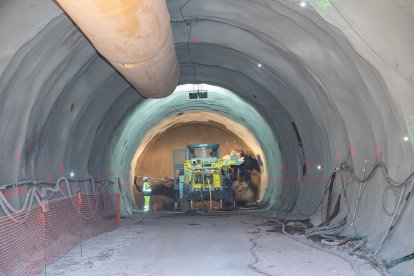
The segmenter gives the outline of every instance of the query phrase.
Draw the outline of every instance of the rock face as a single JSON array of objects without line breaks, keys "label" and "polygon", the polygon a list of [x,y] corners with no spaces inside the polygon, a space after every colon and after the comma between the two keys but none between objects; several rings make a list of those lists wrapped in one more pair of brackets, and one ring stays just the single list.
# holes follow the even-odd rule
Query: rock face
[{"label": "rock face", "polygon": [[260,167],[257,160],[251,153],[245,152],[241,152],[240,154],[244,159],[244,163],[236,168],[234,169],[235,175],[232,185],[235,192],[236,202],[237,206],[243,206],[247,204],[256,202],[258,198],[259,191],[260,185]]},{"label": "rock face", "polygon": [[150,207],[151,211],[157,211],[172,210],[174,209],[174,205],[176,201],[175,192],[173,188],[173,184],[174,183],[171,182],[167,183],[160,183],[157,185],[153,185],[152,188],[152,193],[150,203]]},{"label": "rock face", "polygon": [[162,178],[164,177],[173,178],[173,170],[172,149],[179,148],[184,148],[189,144],[215,143],[220,144],[221,151],[221,155],[229,154],[234,149],[241,151],[248,151],[249,147],[238,137],[227,130],[223,125],[212,122],[206,122],[208,123],[186,124],[167,130],[163,133],[155,137],[148,145],[138,160],[135,173],[139,176],[149,176],[155,178]]}]

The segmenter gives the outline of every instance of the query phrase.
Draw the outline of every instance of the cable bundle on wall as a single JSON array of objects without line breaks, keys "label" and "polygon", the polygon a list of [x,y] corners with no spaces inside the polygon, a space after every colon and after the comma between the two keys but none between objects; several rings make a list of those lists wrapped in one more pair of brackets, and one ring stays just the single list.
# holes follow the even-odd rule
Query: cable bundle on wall
[{"label": "cable bundle on wall", "polygon": [[[410,191],[406,192],[407,188],[414,179],[414,172],[412,172],[402,181],[398,181],[389,176],[386,164],[381,160],[377,160],[369,172],[365,177],[365,167],[363,177],[356,177],[353,166],[348,159],[338,165],[330,176],[325,187],[323,197],[311,216],[315,215],[320,208],[322,218],[324,219],[322,212],[326,196],[333,184],[336,173],[340,173],[342,184],[342,190],[348,208],[346,217],[332,224],[328,219],[330,213],[327,211],[326,217],[321,226],[309,228],[305,232],[305,237],[319,236],[323,244],[337,246],[349,242],[356,242],[349,253],[367,260],[383,271],[387,269],[395,266],[403,262],[414,259],[414,253],[388,262],[378,259],[377,254],[386,240],[388,239],[400,220],[408,205],[409,200],[414,190],[413,184]],[[365,186],[374,176],[378,170],[381,170],[382,174],[388,185],[384,190],[391,189],[395,192],[400,191],[400,196],[392,213],[387,212],[384,208],[386,214],[393,216],[383,237],[374,254],[365,246],[367,239],[366,237],[358,237],[354,223],[357,207],[355,207],[355,212],[352,221],[356,236],[354,237],[345,237],[341,235],[347,224],[347,216],[351,215],[349,203],[346,194],[346,189],[343,178],[343,173],[349,174],[354,181],[361,183],[360,193]]]},{"label": "cable bundle on wall", "polygon": [[347,160],[347,161],[340,163],[336,168],[340,171],[349,173],[352,178],[356,181],[362,183],[366,182],[372,179],[378,169],[382,169],[381,170],[385,179],[389,185],[395,188],[402,188],[402,187],[407,185],[411,182],[414,177],[414,172],[410,173],[402,182],[399,182],[391,178],[388,173],[388,169],[385,163],[381,160],[377,160],[373,168],[365,178],[360,178],[355,175],[354,169],[351,163]]}]

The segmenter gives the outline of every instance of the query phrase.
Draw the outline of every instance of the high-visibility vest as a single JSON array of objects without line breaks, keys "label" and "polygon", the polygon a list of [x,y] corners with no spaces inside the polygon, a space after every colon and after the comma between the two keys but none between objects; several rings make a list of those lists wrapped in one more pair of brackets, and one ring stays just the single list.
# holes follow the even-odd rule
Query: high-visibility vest
[{"label": "high-visibility vest", "polygon": [[151,183],[149,181],[145,181],[144,184],[144,191],[151,191]]}]

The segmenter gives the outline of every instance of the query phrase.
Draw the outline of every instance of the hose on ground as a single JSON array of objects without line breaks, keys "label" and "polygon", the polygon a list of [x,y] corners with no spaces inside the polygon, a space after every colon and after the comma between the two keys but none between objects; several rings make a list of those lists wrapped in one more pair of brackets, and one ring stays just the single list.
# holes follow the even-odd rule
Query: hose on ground
[{"label": "hose on ground", "polygon": [[344,218],[335,223],[326,226],[314,227],[306,230],[305,233],[305,237],[318,236],[324,238],[332,238],[341,234],[345,228],[346,224],[346,218],[348,217],[344,217]]},{"label": "hose on ground", "polygon": [[414,259],[414,253],[412,253],[410,254],[405,256],[391,261],[386,264],[385,267],[388,269],[393,267],[401,263]]},{"label": "hose on ground", "polygon": [[283,222],[276,219],[273,219],[271,220],[281,225],[282,227],[282,233],[286,235],[292,239],[303,244],[316,249],[326,252],[326,253],[334,255],[340,258],[349,264],[350,264],[354,271],[355,275],[360,275],[358,268],[355,265],[355,264],[340,254],[337,253],[331,250],[328,250],[310,243],[302,240],[301,239],[290,234],[285,230],[286,226],[287,225]]}]

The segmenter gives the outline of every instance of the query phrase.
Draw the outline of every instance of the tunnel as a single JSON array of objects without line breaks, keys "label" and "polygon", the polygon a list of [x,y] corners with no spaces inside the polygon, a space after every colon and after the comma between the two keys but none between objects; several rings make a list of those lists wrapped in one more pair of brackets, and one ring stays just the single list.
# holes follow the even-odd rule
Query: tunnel
[{"label": "tunnel", "polygon": [[[173,142],[188,141],[193,144],[210,142],[191,139],[198,136],[191,129],[233,138],[221,145],[227,151],[245,148],[257,161],[260,171],[254,210],[227,211],[220,219],[234,221],[243,211],[265,216],[282,225],[304,225],[305,235],[322,237],[326,244],[338,246],[338,239],[356,243],[351,255],[366,261],[382,273],[397,275],[412,275],[414,268],[414,242],[412,238],[414,207],[410,196],[413,188],[414,94],[414,30],[414,5],[412,1],[276,0],[179,0],[153,1],[165,5],[169,18],[164,14],[159,17],[167,21],[167,38],[162,45],[170,45],[166,64],[161,63],[154,53],[155,65],[146,59],[138,74],[134,71],[137,63],[116,60],[96,44],[96,37],[110,31],[107,27],[98,25],[98,16],[79,8],[81,16],[91,16],[97,35],[90,35],[63,1],[6,1],[0,3],[1,56],[0,61],[0,198],[1,232],[0,275],[25,275],[40,272],[43,267],[41,260],[48,258],[48,264],[58,259],[44,254],[16,257],[11,253],[19,242],[12,237],[23,235],[28,242],[18,250],[42,250],[29,242],[51,235],[58,244],[65,237],[64,228],[83,218],[81,210],[86,210],[85,220],[105,209],[84,207],[92,201],[118,210],[118,226],[137,217],[137,194],[133,180],[148,174],[157,178],[174,177],[170,163]],[[92,219],[80,240],[92,238],[115,228],[102,220]],[[50,256],[56,256],[81,243],[75,239],[61,243]],[[196,227],[201,223],[193,215],[185,216],[174,211],[183,222]],[[55,214],[56,218],[36,234],[30,235],[33,225],[43,224]],[[275,275],[279,273],[256,269],[257,262],[248,266],[252,274]],[[35,264],[15,271],[10,267],[22,267],[28,258]],[[143,215],[168,220],[170,215],[139,214]],[[133,5],[146,1],[114,1]],[[144,44],[143,49],[152,49],[157,42]],[[78,209],[72,217],[66,215],[69,209]],[[244,275],[242,271],[235,270],[228,275]],[[62,202],[66,197],[73,198],[72,204]],[[158,12],[147,7],[143,13]],[[165,271],[156,275],[176,275]],[[298,275],[315,275],[301,271]],[[102,275],[117,275],[112,271]]]}]

